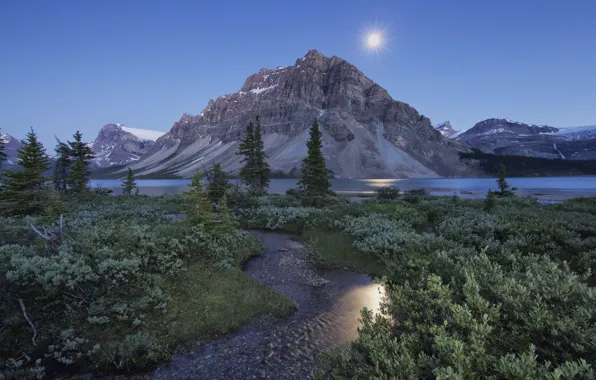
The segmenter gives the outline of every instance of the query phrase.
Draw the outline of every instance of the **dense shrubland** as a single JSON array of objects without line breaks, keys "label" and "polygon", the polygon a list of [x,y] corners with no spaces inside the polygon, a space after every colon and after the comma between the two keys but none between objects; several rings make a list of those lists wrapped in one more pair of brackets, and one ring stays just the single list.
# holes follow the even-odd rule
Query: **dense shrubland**
[{"label": "dense shrubland", "polygon": [[299,199],[291,197],[263,197],[256,205],[240,212],[251,227],[301,232],[322,260],[378,274],[387,289],[381,315],[363,312],[360,338],[339,355],[326,355],[321,362],[319,376],[323,378],[346,379],[361,378],[527,378],[593,378],[596,359],[596,293],[593,287],[596,264],[596,198],[577,199],[554,205],[541,205],[534,199],[499,195],[486,199],[462,199],[455,197],[432,197],[420,191],[404,194],[391,190],[381,190],[378,199],[346,206],[339,202],[328,202],[331,206],[319,210],[299,205]]},{"label": "dense shrubland", "polygon": [[[135,196],[134,173],[129,172],[121,197],[110,197],[104,190],[90,191],[85,187],[87,151],[81,150],[80,136],[63,148],[63,167],[56,172],[54,191],[49,191],[42,173],[46,163],[32,131],[21,157],[26,175],[11,173],[4,179],[0,200],[7,215],[0,218],[0,373],[7,378],[39,378],[57,371],[102,369],[124,371],[149,367],[169,357],[175,346],[193,340],[204,340],[235,328],[264,313],[288,315],[294,307],[286,298],[249,280],[239,269],[239,263],[260,251],[260,244],[251,234],[238,230],[238,226],[300,233],[321,260],[376,274],[387,290],[379,315],[363,310],[359,339],[337,354],[323,355],[317,376],[335,379],[401,378],[475,379],[479,378],[550,379],[595,378],[596,350],[596,198],[577,199],[554,205],[542,205],[533,199],[516,197],[506,182],[503,166],[497,190],[484,199],[436,198],[419,189],[402,193],[392,188],[380,189],[376,199],[353,204],[329,191],[329,175],[320,152],[321,142],[317,123],[312,124],[308,158],[303,161],[299,188],[284,196],[264,196],[269,181],[258,121],[256,128],[248,127],[241,151],[245,165],[242,174],[247,191],[227,185],[226,174],[216,167],[208,175],[206,188],[198,171],[186,195],[155,198]],[[74,173],[74,180],[62,177]]]},{"label": "dense shrubland", "polygon": [[[90,190],[82,203],[77,196],[52,195],[51,208],[60,201],[64,220],[61,232],[55,210],[28,217],[0,217],[0,316],[2,323],[0,334],[0,371],[10,378],[29,378],[60,371],[72,371],[97,369],[126,371],[148,367],[169,358],[173,348],[187,340],[203,340],[238,327],[254,317],[264,313],[287,315],[293,307],[290,301],[253,282],[240,273],[239,266],[245,259],[260,252],[260,243],[254,235],[234,227],[222,229],[220,206],[213,208],[212,227],[188,218],[181,220],[165,210],[176,210],[189,204],[188,196],[148,197],[111,197]],[[31,224],[41,231],[61,233],[60,244],[56,245],[42,239],[33,232]],[[237,305],[232,317],[221,313],[230,313],[228,301]],[[248,299],[242,291],[248,288],[256,289]]]}]

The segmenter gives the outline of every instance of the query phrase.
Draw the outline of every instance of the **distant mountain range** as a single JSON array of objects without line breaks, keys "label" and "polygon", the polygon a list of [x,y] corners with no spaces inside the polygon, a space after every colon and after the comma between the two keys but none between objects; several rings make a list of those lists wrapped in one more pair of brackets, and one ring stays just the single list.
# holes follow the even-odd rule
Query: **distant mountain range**
[{"label": "distant mountain range", "polygon": [[[306,143],[310,126],[317,117],[323,134],[323,150],[328,167],[337,177],[358,178],[462,177],[481,175],[487,170],[475,163],[469,154],[479,151],[490,154],[569,160],[596,160],[596,126],[561,128],[534,125],[501,118],[486,119],[465,132],[456,132],[448,120],[433,127],[429,119],[407,104],[393,99],[386,90],[368,78],[350,63],[338,57],[327,57],[312,49],[304,57],[298,58],[293,66],[281,66],[274,69],[264,68],[249,76],[238,92],[212,99],[198,115],[184,114],[167,133],[130,127],[116,123],[103,126],[94,141],[89,143],[96,156],[92,163],[93,169],[121,177],[130,166],[138,175],[148,177],[191,177],[197,168],[206,169],[219,162],[230,173],[237,173],[241,165],[240,158],[236,153],[247,124],[259,115],[263,130],[264,145],[272,170],[287,172],[300,168],[300,162],[306,155]],[[4,133],[8,157],[5,168],[15,167],[20,140]],[[461,160],[462,154],[469,158]]]},{"label": "distant mountain range", "polygon": [[472,128],[456,136],[456,140],[487,153],[506,155],[549,158],[554,159],[587,160],[596,159],[596,126],[571,128],[557,128],[549,126],[538,126],[501,118],[494,118],[479,122]]}]

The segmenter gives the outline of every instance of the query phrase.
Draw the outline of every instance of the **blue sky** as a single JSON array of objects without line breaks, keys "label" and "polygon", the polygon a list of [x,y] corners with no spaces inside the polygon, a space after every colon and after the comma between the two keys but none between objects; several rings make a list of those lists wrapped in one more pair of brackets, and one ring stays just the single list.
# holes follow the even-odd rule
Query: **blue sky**
[{"label": "blue sky", "polygon": [[[261,68],[292,64],[310,49],[316,49],[328,56],[336,55],[349,61],[390,92],[395,99],[409,103],[436,123],[450,119],[455,129],[468,129],[478,121],[492,117],[506,117],[530,123],[569,126],[596,124],[596,2],[589,0],[554,1],[542,0],[460,1],[456,0],[368,1],[116,1],[0,0],[0,129],[21,138],[30,126],[34,126],[48,147],[54,148],[53,134],[65,139],[78,129],[91,141],[103,124],[119,122],[131,127],[167,131],[183,112],[198,114],[210,98],[238,91],[248,76]],[[384,30],[387,48],[378,55],[368,54],[362,47],[363,33],[376,26]]]}]

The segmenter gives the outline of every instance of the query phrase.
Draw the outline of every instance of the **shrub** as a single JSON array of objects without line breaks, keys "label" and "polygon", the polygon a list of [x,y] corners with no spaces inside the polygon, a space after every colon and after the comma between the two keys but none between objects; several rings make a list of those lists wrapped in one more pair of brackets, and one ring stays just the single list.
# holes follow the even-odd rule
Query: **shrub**
[{"label": "shrub", "polygon": [[[589,364],[594,360],[596,328],[590,322],[593,317],[596,293],[564,268],[545,258],[505,252],[504,257],[517,265],[498,264],[484,254],[470,257],[442,256],[436,257],[451,262],[455,277],[450,282],[449,275],[431,274],[417,278],[408,277],[401,285],[393,284],[388,290],[388,297],[382,308],[383,314],[375,317],[370,311],[364,311],[358,340],[340,356],[325,358],[320,372],[334,379],[368,378],[508,378],[575,378],[591,378],[595,375]],[[437,269],[448,267],[437,265]]]},{"label": "shrub", "polygon": [[380,187],[376,189],[376,195],[377,199],[382,200],[394,200],[399,198],[400,197],[400,193],[398,188],[392,186],[389,186],[385,187]]},{"label": "shrub", "polygon": [[322,212],[320,209],[304,207],[287,207],[263,206],[254,209],[242,210],[240,212],[241,218],[252,228],[261,228],[271,230],[285,230],[297,232],[302,231],[306,226],[311,218],[315,215]]},{"label": "shrub", "polygon": [[[208,233],[202,225],[190,226],[185,223],[173,223],[163,210],[148,204],[161,202],[140,197],[123,203],[118,199],[103,200],[102,205],[71,203],[72,213],[65,216],[63,241],[59,245],[47,246],[32,233],[28,224],[33,223],[43,230],[42,219],[18,219],[4,218],[0,224],[0,291],[3,296],[0,301],[0,312],[3,322],[0,337],[0,350],[4,357],[14,359],[0,362],[0,367],[11,376],[37,375],[47,363],[63,365],[99,366],[105,369],[132,369],[150,365],[166,357],[164,349],[148,329],[168,308],[171,298],[165,291],[165,282],[182,273],[188,264],[199,261],[222,268],[229,268],[260,252],[261,247],[257,238],[249,233],[226,227],[216,234]],[[23,302],[31,321],[30,325],[24,317],[18,302]],[[38,332],[35,346],[32,339],[34,334],[32,324]],[[31,360],[21,361],[23,353],[29,353]]]}]

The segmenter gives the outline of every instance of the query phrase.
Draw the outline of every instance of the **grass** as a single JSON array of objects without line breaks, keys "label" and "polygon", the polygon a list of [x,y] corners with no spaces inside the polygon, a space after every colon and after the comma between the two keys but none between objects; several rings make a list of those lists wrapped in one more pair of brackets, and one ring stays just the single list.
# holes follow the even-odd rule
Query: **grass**
[{"label": "grass", "polygon": [[353,239],[338,232],[327,232],[311,230],[307,230],[302,234],[302,238],[313,243],[315,251],[320,260],[327,263],[348,268],[354,270],[367,273],[374,276],[379,276],[383,275],[384,268],[376,258],[358,251],[352,246]]},{"label": "grass", "polygon": [[[219,270],[204,262],[199,262],[187,267],[185,272],[166,281],[164,291],[172,297],[165,314],[157,311],[147,316],[146,323],[148,332],[155,335],[161,347],[172,353],[177,349],[211,341],[240,328],[261,316],[270,315],[282,318],[291,316],[296,310],[296,305],[287,297],[252,280],[239,269]],[[88,336],[104,345],[120,337],[135,333],[136,328],[129,323],[113,323],[88,329]]]},{"label": "grass", "polygon": [[160,340],[168,345],[184,344],[190,342],[210,340],[246,325],[250,321],[260,316],[269,314],[279,317],[286,317],[292,315],[297,308],[290,299],[256,282],[237,269],[225,270],[214,270],[212,266],[206,266],[202,262],[188,267],[186,272],[170,280],[166,287],[167,291],[173,298],[169,308],[168,316],[158,326],[157,333]]}]

